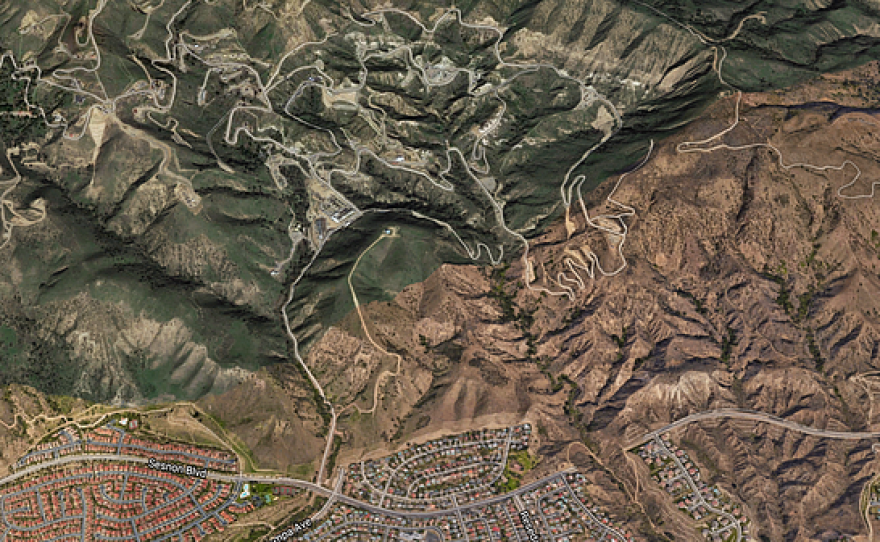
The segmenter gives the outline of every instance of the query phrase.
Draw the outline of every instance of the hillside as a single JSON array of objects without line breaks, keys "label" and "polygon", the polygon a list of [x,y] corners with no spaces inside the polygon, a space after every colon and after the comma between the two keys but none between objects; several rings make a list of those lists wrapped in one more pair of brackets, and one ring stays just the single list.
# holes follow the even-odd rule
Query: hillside
[{"label": "hillside", "polygon": [[[119,404],[197,397],[226,390],[262,367],[291,362],[294,339],[304,353],[353,307],[346,282],[358,256],[389,226],[403,232],[387,260],[359,273],[363,300],[390,300],[408,284],[424,280],[442,264],[514,262],[526,238],[538,239],[571,201],[574,185],[587,192],[641,157],[649,141],[676,133],[724,91],[717,69],[728,84],[751,90],[777,88],[866,61],[877,46],[876,30],[859,22],[875,15],[868,4],[791,9],[778,2],[703,5],[620,3],[611,1],[475,2],[444,12],[429,2],[412,2],[405,12],[362,3],[312,2],[192,2],[134,3],[42,0],[0,7],[3,159],[3,243],[0,252],[0,324],[16,345],[0,373],[0,383],[23,382],[55,394],[71,394]],[[427,254],[416,267],[394,263],[406,255]]]},{"label": "hillside", "polygon": [[[527,420],[537,423],[547,457],[563,457],[569,443],[584,439],[626,490],[630,504],[647,516],[642,534],[678,540],[700,539],[641,467],[635,468],[628,449],[645,433],[693,413],[729,409],[754,410],[806,426],[844,431],[877,431],[876,394],[879,224],[871,184],[877,177],[876,115],[858,92],[877,78],[876,63],[780,92],[743,94],[737,127],[715,137],[734,122],[738,95],[730,95],[677,135],[657,145],[642,167],[624,176],[615,192],[613,182],[584,197],[590,223],[578,207],[535,239],[525,261],[488,271],[472,265],[444,265],[425,282],[411,285],[390,302],[373,302],[346,317],[311,348],[306,360],[340,405],[353,404],[340,423],[346,432],[340,458],[356,459],[363,450],[452,428]],[[720,418],[692,423],[675,432],[716,484],[744,504],[761,540],[801,540],[867,533],[860,515],[860,495],[879,467],[870,441],[820,438],[765,423]],[[796,96],[817,96],[820,91],[844,104],[786,105]],[[398,375],[392,375],[396,353],[404,360]]]}]

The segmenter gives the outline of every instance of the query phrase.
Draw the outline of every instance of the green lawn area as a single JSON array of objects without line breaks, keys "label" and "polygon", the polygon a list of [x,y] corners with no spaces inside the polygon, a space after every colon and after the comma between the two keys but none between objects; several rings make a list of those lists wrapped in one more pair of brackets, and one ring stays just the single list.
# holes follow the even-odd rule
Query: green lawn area
[{"label": "green lawn area", "polygon": [[[538,464],[538,458],[533,456],[526,450],[509,453],[507,465],[505,467],[504,479],[506,477],[506,482],[499,481],[495,488],[500,492],[504,493],[512,491],[519,487],[524,476]],[[521,469],[521,473],[516,471]]]}]

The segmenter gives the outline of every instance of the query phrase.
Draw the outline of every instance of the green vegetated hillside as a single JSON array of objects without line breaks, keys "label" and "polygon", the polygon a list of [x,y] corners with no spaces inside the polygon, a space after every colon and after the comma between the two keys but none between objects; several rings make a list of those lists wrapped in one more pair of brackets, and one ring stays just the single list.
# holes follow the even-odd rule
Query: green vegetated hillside
[{"label": "green vegetated hillside", "polygon": [[[1,175],[13,189],[4,198],[27,219],[13,224],[10,243],[0,250],[0,302],[4,306],[1,383],[26,382],[48,391],[119,402],[197,396],[227,388],[249,370],[288,360],[290,344],[280,317],[291,286],[297,283],[287,312],[303,349],[353,307],[346,279],[355,261],[385,228],[394,227],[400,236],[380,241],[362,260],[353,281],[361,302],[389,298],[406,285],[424,279],[443,262],[489,262],[514,256],[523,246],[508,227],[530,238],[560,215],[562,182],[584,176],[586,191],[639,160],[651,140],[663,138],[695,117],[724,90],[712,68],[717,53],[695,34],[725,46],[724,79],[741,89],[770,89],[871,59],[879,40],[859,31],[878,16],[866,3],[833,3],[815,10],[781,2],[640,2],[590,1],[464,2],[445,17],[434,1],[414,1],[378,18],[361,5],[315,0],[298,13],[282,1],[261,2],[259,9],[239,1],[191,2],[168,0],[150,9],[109,1],[98,14],[94,0],[39,1],[0,7],[0,51],[9,52],[0,69],[0,138],[4,152],[14,150]],[[364,213],[349,227],[320,237],[315,222],[331,192]]]},{"label": "green vegetated hillside", "polygon": [[294,291],[294,298],[287,310],[304,352],[326,328],[340,320],[355,307],[347,280],[357,258],[388,228],[396,228],[398,236],[381,240],[365,254],[352,276],[352,284],[360,303],[390,299],[407,285],[423,281],[443,263],[468,263],[470,259],[461,254],[461,244],[444,228],[420,221],[405,213],[368,213],[350,227],[330,239],[322,252],[324,256],[316,261]]},{"label": "green vegetated hillside", "polygon": [[743,90],[762,91],[788,86],[816,74],[840,70],[856,66],[877,57],[880,50],[876,34],[867,28],[880,17],[880,6],[870,1],[843,2],[835,1],[807,5],[803,2],[764,0],[750,2],[716,1],[711,2],[646,0],[645,4],[662,11],[678,21],[691,25],[712,42],[723,44],[728,51],[724,75],[728,82]]}]

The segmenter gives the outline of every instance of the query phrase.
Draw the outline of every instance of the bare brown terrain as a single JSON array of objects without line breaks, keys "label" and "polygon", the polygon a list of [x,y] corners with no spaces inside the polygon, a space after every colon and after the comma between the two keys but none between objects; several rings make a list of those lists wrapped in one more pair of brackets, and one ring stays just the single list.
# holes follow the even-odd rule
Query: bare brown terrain
[{"label": "bare brown terrain", "polygon": [[218,430],[229,434],[240,443],[241,453],[245,455],[245,469],[264,468],[305,477],[309,476],[320,457],[324,441],[320,434],[322,423],[304,383],[296,375],[284,372],[278,373],[276,379],[261,371],[224,394],[204,397],[198,404],[207,414],[218,420],[221,426]]},{"label": "bare brown terrain", "polygon": [[[531,243],[526,258],[495,269],[445,264],[425,281],[408,286],[391,301],[367,303],[338,322],[311,346],[304,358],[339,413],[337,466],[443,434],[528,421],[535,425],[541,463],[528,475],[535,478],[568,464],[579,466],[592,481],[591,496],[620,523],[650,540],[702,540],[700,534],[627,449],[644,434],[690,414],[724,408],[752,409],[812,427],[846,431],[880,431],[875,405],[880,373],[880,220],[871,182],[880,180],[880,115],[873,89],[880,80],[876,63],[778,92],[726,96],[689,127],[656,145],[644,166],[628,174],[618,188],[612,178]],[[280,363],[250,374],[218,366],[178,319],[161,324],[113,301],[84,294],[71,301],[50,301],[33,317],[74,345],[74,354],[91,357],[94,386],[117,391],[116,402],[140,397],[127,390],[118,355],[175,354],[172,379],[188,391],[212,390],[197,405],[217,421],[216,432],[231,434],[253,467],[312,477],[322,453],[330,418],[295,365]],[[692,453],[706,478],[744,505],[759,540],[828,540],[845,535],[868,541],[870,532],[860,509],[861,494],[880,468],[870,440],[832,440],[758,422],[726,419],[696,422],[673,431],[673,438]],[[151,255],[182,276],[210,276],[222,298],[247,304],[263,316],[275,310],[269,297],[238,281],[230,259],[208,242],[194,255],[189,248],[158,250],[168,240],[155,237]],[[13,389],[0,405],[1,467],[25,450],[42,428],[22,421],[61,415],[49,399],[31,390]],[[27,231],[28,241],[50,246],[42,256],[47,264],[66,249],[60,241],[64,223],[48,221]],[[98,208],[115,201],[108,188],[92,184],[84,194]],[[130,135],[102,125],[103,140],[134,148]],[[157,159],[144,146],[139,164],[128,165],[135,179]],[[9,281],[22,281],[14,259],[7,272]],[[101,167],[111,168],[109,148],[101,148]],[[138,223],[112,224],[124,232],[138,230]],[[628,214],[621,220],[598,215]],[[738,118],[737,126],[717,138]]]},{"label": "bare brown terrain", "polygon": [[80,399],[47,397],[29,386],[11,385],[6,387],[0,400],[0,472],[4,472],[41,437],[54,428],[74,419],[78,414],[90,410],[87,402]]},{"label": "bare brown terrain", "polygon": [[[627,518],[646,536],[676,540],[700,540],[689,520],[624,450],[640,435],[689,414],[718,408],[750,408],[816,428],[869,432],[878,429],[873,397],[878,369],[880,216],[871,197],[871,179],[878,179],[877,113],[867,110],[849,81],[877,74],[872,66],[854,73],[826,77],[809,87],[794,90],[809,101],[836,95],[850,109],[832,105],[786,106],[786,94],[751,94],[744,97],[739,124],[728,134],[701,145],[677,146],[690,141],[706,140],[732,124],[737,97],[734,94],[715,105],[701,120],[656,147],[645,166],[626,177],[613,198],[635,209],[622,252],[628,266],[615,276],[590,278],[590,253],[607,273],[621,267],[617,248],[623,239],[617,221],[592,219],[592,226],[573,205],[568,230],[562,221],[531,243],[530,278],[521,263],[487,272],[474,266],[443,266],[424,283],[410,285],[393,302],[375,302],[361,307],[372,338],[386,350],[404,356],[401,375],[382,380],[376,413],[360,414],[354,406],[343,410],[339,426],[343,463],[395,442],[438,432],[438,428],[529,419],[538,426],[542,455],[570,460],[595,470],[597,488],[608,491],[607,505],[613,516]],[[849,535],[867,540],[867,529],[858,504],[864,486],[879,467],[869,441],[835,441],[750,421],[699,421],[673,433],[713,482],[746,506],[756,538],[769,540],[803,540]],[[330,331],[310,350],[306,360],[342,410],[352,404],[366,411],[371,405],[377,374],[393,362],[369,343],[354,312]],[[591,194],[586,204],[591,218],[615,207],[603,201],[614,184]],[[837,167],[850,159],[862,172],[856,183],[852,166],[821,171],[794,163]],[[726,144],[732,147],[770,142],[773,146],[678,152]],[[590,446],[567,447],[583,438]]]},{"label": "bare brown terrain", "polygon": [[[642,435],[689,414],[722,408],[751,408],[808,426],[843,431],[880,430],[875,409],[878,369],[880,222],[870,182],[878,177],[877,115],[848,81],[877,76],[871,66],[797,87],[798,100],[813,102],[835,97],[846,109],[828,103],[804,107],[786,93],[744,94],[737,126],[723,136],[701,144],[684,144],[711,138],[734,122],[737,95],[729,95],[683,132],[657,145],[646,165],[626,176],[612,198],[634,209],[625,238],[619,221],[595,217],[620,211],[606,200],[616,180],[588,196],[589,222],[576,202],[568,216],[532,242],[527,261],[491,270],[445,264],[426,281],[408,286],[390,302],[372,302],[349,314],[310,349],[305,359],[339,411],[337,466],[447,433],[528,421],[536,425],[538,465],[526,481],[573,463],[589,476],[597,504],[645,539],[701,540],[692,522],[650,478],[646,466],[625,450]],[[744,505],[759,540],[824,540],[843,535],[869,540],[860,497],[880,468],[869,440],[830,440],[763,423],[730,419],[699,421],[673,431],[673,438],[692,453],[706,478]],[[198,403],[241,448],[255,467],[313,477],[327,430],[303,376],[292,365],[277,365]],[[22,425],[40,412],[59,415],[48,399],[30,389],[15,388],[0,405],[5,463],[23,452],[44,423]],[[395,353],[403,357],[399,375],[395,373]],[[708,152],[679,152],[722,146]]]}]

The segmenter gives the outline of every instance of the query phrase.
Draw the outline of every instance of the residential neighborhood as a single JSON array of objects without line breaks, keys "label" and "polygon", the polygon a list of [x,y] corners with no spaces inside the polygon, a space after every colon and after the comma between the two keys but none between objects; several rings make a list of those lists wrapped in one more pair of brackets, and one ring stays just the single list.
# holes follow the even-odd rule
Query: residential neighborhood
[{"label": "residential neighborhood", "polygon": [[45,541],[68,538],[83,540],[141,541],[185,536],[189,540],[199,540],[212,532],[222,530],[236,519],[236,515],[253,510],[251,503],[238,503],[238,487],[234,484],[157,472],[145,466],[123,465],[109,463],[59,468],[21,483],[0,489],[0,513],[3,523],[0,540],[34,540]]},{"label": "residential neighborhood", "polygon": [[239,473],[236,457],[229,452],[184,443],[154,440],[129,418],[115,417],[103,425],[81,431],[72,425],[56,431],[22,456],[0,490],[0,542],[25,540],[52,542],[68,539],[121,542],[143,542],[155,540],[196,541],[230,526],[236,519],[281,500],[311,492],[329,500],[318,513],[301,521],[278,540],[292,538],[311,542],[345,540],[420,540],[437,542],[522,541],[574,542],[578,541],[633,542],[632,533],[618,526],[591,498],[591,484],[572,467],[536,478],[530,473],[541,460],[530,452],[531,428],[530,424],[451,435],[414,445],[384,457],[352,463],[342,469],[333,489],[300,479]]},{"label": "residential neighborhood", "polygon": [[527,457],[531,433],[529,423],[507,428],[475,431],[428,441],[384,457],[350,464],[342,486],[342,493],[363,502],[359,507],[350,500],[335,505],[327,516],[301,537],[311,542],[343,540],[408,540],[477,542],[508,541],[531,542],[541,540],[556,542],[590,540],[632,542],[632,534],[616,527],[610,517],[597,507],[589,495],[589,484],[584,476],[569,469],[508,490],[498,482],[507,476],[521,476],[526,469],[513,456]]},{"label": "residential neighborhood", "polygon": [[197,451],[193,446],[175,442],[162,443],[153,441],[137,434],[139,426],[137,420],[121,417],[116,417],[110,422],[82,434],[74,427],[63,428],[22,457],[14,464],[14,468],[19,469],[45,461],[69,455],[79,455],[85,453],[105,454],[109,453],[142,457],[149,457],[165,461],[178,461],[195,464],[214,470],[234,472],[238,469],[237,457],[227,451],[200,447]]},{"label": "residential neighborhood", "polygon": [[749,519],[744,516],[742,506],[736,503],[716,486],[711,486],[704,481],[699,468],[692,460],[689,453],[671,442],[669,433],[665,433],[633,450],[650,468],[653,479],[660,484],[663,489],[673,497],[679,509],[690,515],[700,526],[700,531],[705,538],[714,542],[738,542],[742,540],[749,540]]},{"label": "residential neighborhood", "polygon": [[[63,428],[15,462],[14,470],[28,475],[0,488],[0,541],[17,540],[38,540],[42,542],[66,539],[140,542],[165,539],[198,540],[215,531],[221,531],[241,514],[253,511],[254,503],[241,499],[241,483],[206,479],[207,470],[232,473],[239,468],[235,456],[227,452],[177,442],[155,442],[137,434],[137,421],[117,417],[106,424],[81,434],[75,427]],[[89,457],[96,457],[95,461],[82,461]]]},{"label": "residential neighborhood", "polygon": [[868,507],[867,514],[870,519],[880,521],[880,484],[876,483],[872,483],[868,496]]},{"label": "residential neighborhood", "polygon": [[459,503],[473,502],[495,494],[494,485],[504,474],[509,453],[528,449],[532,426],[525,424],[509,428],[475,431],[433,440],[406,449],[381,459],[364,461],[350,465],[344,487],[345,492],[363,501],[393,509],[406,510],[432,510],[453,507],[453,499]]},{"label": "residential neighborhood", "polygon": [[429,512],[404,513],[384,512],[374,507],[358,507],[348,503],[336,504],[326,519],[316,525],[314,529],[302,535],[302,540],[313,542],[344,540],[407,540],[476,542],[511,541],[531,541],[570,542],[581,541],[630,542],[634,540],[632,533],[616,527],[611,518],[594,504],[588,494],[588,482],[584,476],[575,472],[561,472],[511,492],[471,504],[455,504],[454,508]]}]

